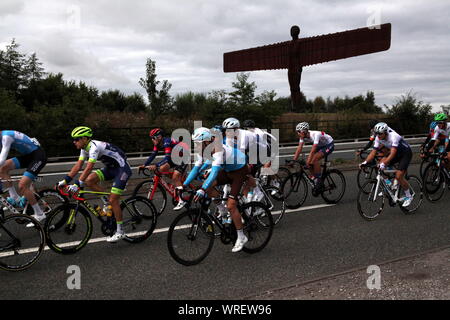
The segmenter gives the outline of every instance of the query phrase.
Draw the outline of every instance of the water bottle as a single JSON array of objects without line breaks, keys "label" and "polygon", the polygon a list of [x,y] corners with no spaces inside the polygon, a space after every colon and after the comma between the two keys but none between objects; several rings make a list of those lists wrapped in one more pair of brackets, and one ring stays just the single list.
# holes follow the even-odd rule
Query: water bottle
[{"label": "water bottle", "polygon": [[397,190],[398,186],[398,181],[399,180],[395,179],[392,187],[392,190],[395,190],[393,191]]},{"label": "water bottle", "polygon": [[102,215],[102,209],[99,205],[95,205],[94,208],[94,209],[98,215]]},{"label": "water bottle", "polygon": [[384,180],[386,184],[390,189],[392,185],[392,181],[388,178],[387,178]]}]

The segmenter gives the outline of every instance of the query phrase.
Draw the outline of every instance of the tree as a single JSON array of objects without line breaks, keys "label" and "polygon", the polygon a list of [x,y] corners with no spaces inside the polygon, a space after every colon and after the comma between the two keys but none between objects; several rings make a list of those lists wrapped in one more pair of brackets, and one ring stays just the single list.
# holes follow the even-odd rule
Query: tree
[{"label": "tree", "polygon": [[172,85],[166,80],[163,80],[162,87],[159,91],[157,87],[161,82],[156,80],[156,64],[152,59],[148,58],[146,65],[146,78],[140,78],[139,84],[146,90],[149,102],[150,112],[151,117],[154,121],[157,117],[157,116],[163,114],[172,109],[172,99],[169,93]]},{"label": "tree", "polygon": [[237,73],[237,81],[232,82],[232,86],[235,90],[229,93],[229,101],[233,104],[238,107],[250,105],[255,103],[255,91],[257,87],[255,82],[248,82],[249,77],[251,73]]},{"label": "tree", "polygon": [[26,85],[26,72],[25,67],[26,63],[25,59],[25,55],[18,51],[19,46],[13,38],[12,43],[6,46],[6,51],[0,51],[0,87],[13,92],[17,95],[18,94],[18,90]]}]

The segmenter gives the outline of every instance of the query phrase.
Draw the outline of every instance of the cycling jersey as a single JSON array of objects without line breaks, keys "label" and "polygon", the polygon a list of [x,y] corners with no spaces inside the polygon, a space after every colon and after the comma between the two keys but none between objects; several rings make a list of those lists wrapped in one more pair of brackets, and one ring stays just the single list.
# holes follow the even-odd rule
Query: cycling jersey
[{"label": "cycling jersey", "polygon": [[99,160],[108,167],[123,167],[127,166],[127,157],[125,153],[121,149],[116,146],[112,144],[100,141],[95,140],[91,140],[85,149],[82,149],[80,155],[79,160],[85,161],[87,158],[89,163],[95,163]]},{"label": "cycling jersey", "polygon": [[227,145],[221,145],[221,150],[217,151],[212,155],[212,159],[205,159],[202,155],[196,154],[197,159],[192,170],[187,178],[184,183],[185,186],[189,185],[198,175],[203,165],[211,164],[212,170],[205,182],[203,183],[202,187],[205,191],[217,177],[218,174],[222,169],[226,172],[231,172],[236,171],[246,166],[246,158],[244,154],[239,150],[231,147]]},{"label": "cycling jersey", "polygon": [[[181,158],[184,152],[186,152],[189,148],[185,143],[177,141],[168,137],[164,137],[162,141],[162,147],[164,150],[165,157],[161,161],[156,164],[157,168],[169,162],[171,167],[175,165],[172,160],[172,151],[178,151]],[[159,148],[157,144],[155,144],[153,150],[150,155],[146,161],[144,165],[146,166],[150,165],[152,161],[156,158],[157,154],[158,154]],[[180,165],[184,165],[181,162]]]},{"label": "cycling jersey", "polygon": [[445,140],[449,138],[450,132],[450,123],[447,123],[447,125],[445,129],[441,129],[437,124],[436,126],[433,131],[434,131],[432,136],[431,139],[432,140],[437,140],[437,139],[441,140]]},{"label": "cycling jersey", "polygon": [[333,138],[329,135],[322,131],[309,131],[309,138],[307,137],[303,138],[305,139],[300,138],[299,143],[312,142],[314,146],[315,145],[318,145],[319,148],[321,148],[333,143]]},{"label": "cycling jersey", "polygon": [[14,162],[15,169],[18,169],[28,167],[24,175],[34,180],[45,165],[47,161],[46,155],[43,149],[39,145],[36,139],[28,137],[28,136],[20,132],[11,130],[1,131],[0,147],[3,149],[0,154],[0,166],[4,165],[11,149],[17,151],[21,156],[10,159]]},{"label": "cycling jersey", "polygon": [[411,150],[410,145],[406,142],[402,136],[401,136],[391,128],[388,128],[387,134],[385,140],[380,140],[379,136],[376,137],[374,144],[374,149],[380,150],[380,144],[389,149],[393,148],[393,147],[397,148],[397,152],[401,154],[410,150]]}]

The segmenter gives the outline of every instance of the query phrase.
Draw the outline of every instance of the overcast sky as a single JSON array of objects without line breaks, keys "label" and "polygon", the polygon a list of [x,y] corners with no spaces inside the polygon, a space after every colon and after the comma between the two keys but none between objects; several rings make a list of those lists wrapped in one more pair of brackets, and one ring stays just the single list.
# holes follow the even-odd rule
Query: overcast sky
[{"label": "overcast sky", "polygon": [[[220,89],[231,90],[231,82],[235,80],[236,73],[223,73],[223,53],[263,45],[290,40],[289,30],[292,25],[300,25],[302,38],[363,27],[375,23],[392,23],[392,42],[390,50],[378,53],[306,67],[302,75],[301,89],[308,98],[365,95],[368,90],[374,91],[377,105],[393,104],[397,98],[411,91],[421,100],[434,106],[434,111],[440,110],[439,105],[450,105],[450,0],[413,0],[366,1],[348,0],[275,0],[242,1],[234,0],[175,0],[155,1],[133,0],[100,0],[86,1],[64,0],[0,0],[0,48],[4,49],[13,37],[21,46],[22,51],[28,53],[36,52],[48,72],[62,72],[66,80],[81,80],[102,90],[118,89],[129,94],[134,92],[145,93],[138,83],[140,77],[144,77],[146,58],[156,60],[158,79],[172,82],[171,95],[188,91],[207,92]],[[289,96],[289,88],[286,70],[252,72],[250,80],[256,82],[259,94],[264,90],[275,90],[279,96]]]}]

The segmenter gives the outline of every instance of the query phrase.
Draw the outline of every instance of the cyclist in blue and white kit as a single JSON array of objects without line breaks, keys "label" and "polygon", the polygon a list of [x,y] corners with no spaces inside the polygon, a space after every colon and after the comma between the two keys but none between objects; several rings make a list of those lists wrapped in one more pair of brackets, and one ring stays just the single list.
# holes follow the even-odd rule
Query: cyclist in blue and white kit
[{"label": "cyclist in blue and white kit", "polygon": [[364,162],[360,164],[361,167],[374,160],[376,153],[382,148],[386,148],[390,150],[389,155],[380,160],[379,168],[383,170],[389,165],[393,165],[398,163],[398,170],[396,170],[396,179],[404,190],[405,195],[402,206],[406,207],[410,205],[413,199],[413,196],[410,191],[410,186],[405,177],[408,168],[412,158],[412,151],[410,145],[396,132],[385,123],[378,123],[375,127],[376,138],[374,143],[374,147],[372,151],[368,156]]},{"label": "cyclist in blue and white kit", "polygon": [[243,247],[248,240],[243,231],[243,225],[241,215],[237,207],[238,198],[241,188],[247,179],[250,170],[246,162],[245,155],[237,149],[224,144],[212,134],[210,129],[202,127],[195,130],[192,136],[192,140],[201,153],[196,155],[197,159],[194,166],[189,175],[180,189],[189,185],[198,175],[202,166],[206,163],[211,163],[211,171],[199,190],[198,188],[194,201],[197,201],[202,198],[207,194],[211,197],[219,197],[219,192],[213,188],[218,185],[230,184],[231,190],[228,196],[227,207],[231,215],[234,224],[236,228],[238,237],[232,252],[236,252],[241,251]]},{"label": "cyclist in blue and white kit", "polygon": [[[6,199],[11,205],[24,208],[27,200],[33,208],[34,212],[33,217],[40,221],[45,220],[45,215],[39,206],[33,192],[30,188],[33,181],[46,164],[47,160],[46,153],[40,146],[38,141],[18,131],[8,130],[3,130],[0,135],[0,145],[1,149],[0,158],[0,175],[2,179],[11,179],[9,172],[14,169],[27,168],[23,176],[19,182],[19,192],[24,196],[20,198],[12,183],[4,183],[11,196]],[[10,150],[18,152],[21,156],[6,160]]]},{"label": "cyclist in blue and white kit", "polygon": [[[117,229],[115,234],[107,238],[108,242],[114,243],[126,236],[122,228],[123,222],[122,211],[120,207],[120,198],[132,173],[125,154],[122,150],[113,144],[91,139],[93,134],[92,129],[84,127],[78,127],[73,130],[71,135],[74,143],[77,149],[81,149],[81,153],[78,161],[73,167],[70,172],[63,180],[58,183],[60,187],[70,183],[82,168],[86,160],[88,160],[88,164],[82,173],[79,179],[69,186],[69,191],[75,193],[86,184],[90,189],[100,192],[105,191],[97,184],[102,181],[114,180],[109,199],[109,203],[104,206],[102,215],[108,215],[113,211],[117,225]],[[92,172],[94,166],[98,159],[106,166],[104,168]]]}]

